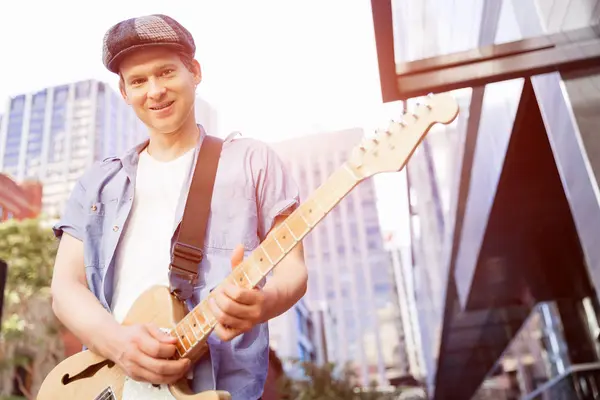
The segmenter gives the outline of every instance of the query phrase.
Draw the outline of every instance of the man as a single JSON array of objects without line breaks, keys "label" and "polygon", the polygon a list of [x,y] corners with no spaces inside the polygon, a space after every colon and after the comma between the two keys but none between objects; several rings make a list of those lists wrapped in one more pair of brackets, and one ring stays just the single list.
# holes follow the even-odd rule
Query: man
[{"label": "man", "polygon": [[177,234],[196,158],[205,133],[194,117],[195,88],[201,81],[201,66],[195,59],[195,45],[190,33],[176,21],[164,15],[153,15],[123,21],[110,28],[104,38],[104,65],[119,76],[121,95],[148,129],[149,139],[123,156],[109,158],[91,167],[75,186],[62,217],[54,228],[56,235],[61,238],[52,281],[53,307],[58,318],[90,349],[114,361],[133,379],[157,384],[172,383],[193,371],[193,388],[196,392],[215,389],[229,391],[234,399],[258,399],[262,394],[268,367],[268,320],[286,311],[305,294],[307,282],[307,273],[300,244],[282,260],[261,290],[246,290],[233,286],[214,289],[248,253],[258,246],[268,233],[298,206],[298,190],[274,152],[259,141],[247,139],[229,139],[224,142],[214,188],[211,210],[205,241],[205,256],[199,267],[200,276],[187,305],[194,306],[212,290],[216,300],[211,306],[219,323],[209,341],[211,355],[190,367],[188,360],[168,360],[175,352],[174,341],[156,327],[149,325],[123,326],[119,324],[135,300],[146,289],[155,284],[169,285],[169,267],[173,242]]}]

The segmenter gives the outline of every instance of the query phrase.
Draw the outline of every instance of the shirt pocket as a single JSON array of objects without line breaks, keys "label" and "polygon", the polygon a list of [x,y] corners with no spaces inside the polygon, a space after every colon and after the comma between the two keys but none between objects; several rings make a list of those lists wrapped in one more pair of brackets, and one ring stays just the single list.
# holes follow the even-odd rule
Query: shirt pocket
[{"label": "shirt pocket", "polygon": [[86,215],[85,228],[85,238],[87,246],[89,250],[86,259],[86,266],[96,266],[101,269],[105,268],[105,261],[104,252],[107,241],[114,226],[117,204],[117,200],[104,202],[98,201],[89,203]]}]

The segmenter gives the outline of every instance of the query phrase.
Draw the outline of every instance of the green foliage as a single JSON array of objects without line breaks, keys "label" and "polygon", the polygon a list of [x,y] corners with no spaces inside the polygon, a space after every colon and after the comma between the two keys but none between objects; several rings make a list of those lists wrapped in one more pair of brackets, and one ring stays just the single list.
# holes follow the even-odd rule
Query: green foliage
[{"label": "green foliage", "polygon": [[342,399],[355,400],[389,400],[397,398],[399,393],[392,393],[377,391],[374,384],[367,388],[360,388],[358,384],[358,378],[353,369],[349,365],[342,368],[338,368],[332,363],[321,366],[313,363],[292,361],[300,367],[307,379],[295,380],[288,377],[283,377],[279,383],[279,392],[283,400],[338,400]]},{"label": "green foliage", "polygon": [[[0,224],[0,258],[8,263],[8,275],[6,285],[0,337],[0,396],[11,394],[15,368],[22,367],[36,379],[45,376],[49,367],[55,365],[64,353],[59,335],[60,326],[51,309],[50,285],[58,241],[54,238],[51,228],[38,219],[20,221],[12,220]],[[18,386],[28,399],[35,398],[34,387],[29,390],[19,378]]]},{"label": "green foliage", "polygon": [[16,340],[26,335],[30,323],[22,318],[27,308],[28,300],[38,296],[49,296],[48,289],[51,279],[53,266],[58,243],[54,237],[49,227],[43,227],[40,221],[35,219],[21,221],[11,220],[0,224],[0,258],[8,263],[8,277],[6,285],[3,319],[0,340],[7,341]]}]

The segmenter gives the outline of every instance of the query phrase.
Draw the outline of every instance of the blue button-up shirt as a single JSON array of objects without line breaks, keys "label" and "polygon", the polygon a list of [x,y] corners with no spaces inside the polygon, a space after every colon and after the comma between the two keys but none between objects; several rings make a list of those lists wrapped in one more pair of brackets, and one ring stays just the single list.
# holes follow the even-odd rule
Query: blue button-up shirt
[{"label": "blue button-up shirt", "polygon": [[[299,203],[298,188],[286,171],[282,162],[271,148],[256,139],[236,138],[224,142],[216,178],[205,241],[205,257],[199,266],[200,277],[187,306],[194,307],[231,272],[230,256],[235,246],[242,243],[247,255],[259,245],[271,228],[276,217],[291,212]],[[66,232],[83,242],[85,268],[88,286],[106,310],[111,311],[115,256],[115,252],[132,207],[139,154],[148,143],[144,142],[127,152],[124,156],[109,158],[90,167],[75,185],[61,219],[53,228],[57,237]],[[209,337],[210,358],[204,357],[194,368],[193,388],[196,392],[215,389],[229,391],[234,399],[258,399],[262,394],[268,368],[268,325],[264,323],[228,342],[220,341],[214,334]],[[186,195],[180,197],[176,221],[173,227],[173,243],[184,211]],[[187,193],[194,168],[195,160],[190,169],[187,181],[182,190]],[[202,134],[196,148],[195,161],[205,133],[200,126]],[[169,268],[165,264],[165,274]]]}]

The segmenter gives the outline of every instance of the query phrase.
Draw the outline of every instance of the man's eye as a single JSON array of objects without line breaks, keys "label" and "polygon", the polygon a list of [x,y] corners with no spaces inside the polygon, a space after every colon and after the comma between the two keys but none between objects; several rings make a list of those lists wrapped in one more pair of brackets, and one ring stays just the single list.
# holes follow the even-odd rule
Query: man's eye
[{"label": "man's eye", "polygon": [[143,81],[142,79],[136,79],[132,81],[131,84],[135,86],[136,85],[138,85],[144,82]]},{"label": "man's eye", "polygon": [[173,72],[175,71],[172,69],[166,69],[168,70],[164,70],[162,74],[164,76],[169,75]]}]

